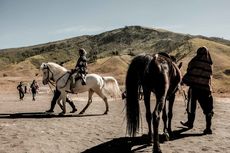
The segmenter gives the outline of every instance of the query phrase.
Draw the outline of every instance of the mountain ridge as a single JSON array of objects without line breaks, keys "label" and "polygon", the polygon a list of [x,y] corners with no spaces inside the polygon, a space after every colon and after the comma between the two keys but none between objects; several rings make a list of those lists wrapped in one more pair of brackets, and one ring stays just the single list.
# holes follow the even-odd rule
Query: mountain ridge
[{"label": "mountain ridge", "polygon": [[[165,30],[138,26],[127,26],[125,27],[104,32],[97,35],[86,35],[53,42],[26,47],[6,49],[0,51],[0,76],[5,76],[29,75],[34,76],[40,73],[38,70],[42,62],[55,62],[59,64],[63,64],[69,69],[74,67],[76,60],[78,56],[77,52],[78,48],[85,48],[88,53],[89,65],[91,72],[103,74],[118,75],[120,73],[118,81],[119,80],[123,85],[126,72],[128,66],[121,62],[123,58],[128,62],[136,55],[144,52],[146,53],[153,54],[159,52],[166,52],[175,56],[177,60],[183,62],[182,73],[186,72],[187,63],[195,54],[198,47],[203,46],[207,46],[209,49],[214,61],[214,73],[213,77],[216,85],[215,90],[219,92],[229,92],[230,80],[229,72],[230,58],[230,41],[220,38],[197,35],[196,36],[187,34],[177,33]],[[109,69],[108,64],[113,64],[117,62],[113,68],[115,74],[111,73]],[[108,59],[108,63],[103,65],[98,64],[104,59]],[[121,70],[115,72],[116,68]],[[10,69],[17,72],[12,73]]]}]

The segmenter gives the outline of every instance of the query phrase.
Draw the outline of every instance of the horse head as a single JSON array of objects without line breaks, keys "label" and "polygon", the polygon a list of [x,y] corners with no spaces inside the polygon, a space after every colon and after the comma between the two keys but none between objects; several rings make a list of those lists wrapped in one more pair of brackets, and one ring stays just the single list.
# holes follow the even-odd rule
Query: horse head
[{"label": "horse head", "polygon": [[62,76],[67,72],[67,69],[57,64],[52,62],[47,62],[49,63],[42,63],[40,69],[42,70],[43,74],[43,84],[45,85],[49,83],[51,81],[55,82]]},{"label": "horse head", "polygon": [[42,81],[44,85],[48,84],[49,81],[50,83],[50,80],[53,80],[53,72],[51,71],[48,63],[42,63],[40,67],[40,71],[41,70],[43,74],[43,78]]}]

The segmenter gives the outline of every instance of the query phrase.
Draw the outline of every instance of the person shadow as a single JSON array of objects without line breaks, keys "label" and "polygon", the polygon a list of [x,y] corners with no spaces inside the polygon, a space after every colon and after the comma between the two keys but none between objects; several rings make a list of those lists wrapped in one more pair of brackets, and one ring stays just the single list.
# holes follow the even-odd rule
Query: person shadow
[{"label": "person shadow", "polygon": [[[191,130],[189,129],[191,128],[179,127],[178,126],[179,129],[173,131],[173,135],[171,140],[170,138],[171,142],[173,140],[175,140],[187,137],[197,137],[205,135],[204,133],[188,133],[187,131]],[[187,133],[184,133],[185,132]]]},{"label": "person shadow", "polygon": [[[98,145],[88,149],[82,152],[83,153],[131,153],[142,150],[141,151],[141,152],[149,147],[153,146],[152,145],[149,141],[148,137],[145,135],[137,137],[124,137],[116,138]],[[187,128],[179,127],[179,129],[173,131],[173,136],[171,139],[167,139],[165,135],[163,134],[159,135],[159,139],[160,143],[163,143],[167,141],[173,141],[179,139],[181,139],[187,137],[196,137],[205,135],[202,133],[183,133],[189,130],[191,130]]]}]

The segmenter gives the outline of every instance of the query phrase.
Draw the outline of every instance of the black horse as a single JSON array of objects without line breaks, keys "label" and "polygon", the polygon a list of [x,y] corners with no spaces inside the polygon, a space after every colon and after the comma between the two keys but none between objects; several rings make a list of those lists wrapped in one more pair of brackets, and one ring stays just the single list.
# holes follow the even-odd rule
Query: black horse
[{"label": "black horse", "polygon": [[[172,134],[171,124],[173,104],[175,99],[175,93],[181,80],[181,74],[179,69],[172,59],[167,54],[163,53],[164,54],[158,53],[160,54],[148,55],[139,55],[134,58],[131,62],[129,66],[126,78],[126,106],[127,128],[128,135],[135,136],[136,132],[139,128],[139,112],[140,114],[139,105],[139,94],[138,90],[140,85],[142,86],[144,94],[144,101],[146,109],[146,118],[148,125],[149,132],[148,135],[149,140],[152,141],[152,131],[151,122],[152,120],[154,132],[153,139],[154,143],[153,150],[154,153],[161,153],[159,142],[159,136],[158,131],[160,116],[161,111],[163,110],[164,132],[170,135]],[[152,115],[151,113],[150,106],[150,100],[151,92],[154,92],[156,97],[156,105]],[[168,103],[168,111],[167,113],[166,106]],[[168,118],[168,124],[166,123]]]}]

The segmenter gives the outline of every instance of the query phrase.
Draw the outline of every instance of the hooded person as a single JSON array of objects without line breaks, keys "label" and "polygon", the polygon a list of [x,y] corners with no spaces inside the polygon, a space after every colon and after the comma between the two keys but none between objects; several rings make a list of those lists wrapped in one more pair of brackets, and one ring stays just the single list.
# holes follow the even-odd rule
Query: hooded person
[{"label": "hooded person", "polygon": [[197,101],[198,101],[201,107],[206,118],[206,129],[204,130],[204,134],[212,134],[211,126],[211,122],[213,114],[213,101],[211,83],[212,76],[213,72],[213,67],[212,69],[213,62],[210,55],[209,51],[207,47],[203,46],[203,47],[198,48],[196,56],[192,58],[188,65],[187,71],[182,80],[182,84],[186,84],[189,88],[188,93],[189,101],[188,99],[187,107],[188,121],[184,122],[181,122],[182,125],[187,127],[191,129],[192,127],[193,129],[193,125],[195,118],[196,107]]}]

